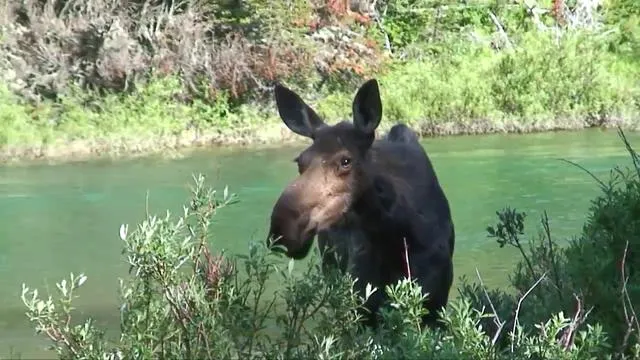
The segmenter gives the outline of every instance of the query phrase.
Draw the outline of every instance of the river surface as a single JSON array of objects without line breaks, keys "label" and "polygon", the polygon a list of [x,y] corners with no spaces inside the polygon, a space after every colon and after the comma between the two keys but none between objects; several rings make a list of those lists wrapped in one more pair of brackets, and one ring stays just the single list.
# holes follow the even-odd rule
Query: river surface
[{"label": "river surface", "polygon": [[[4,358],[12,348],[24,358],[51,358],[53,354],[45,352],[46,340],[35,335],[24,314],[25,309],[19,297],[22,282],[45,293],[55,290],[55,282],[67,277],[70,272],[87,274],[88,280],[79,293],[78,307],[107,326],[116,329],[118,325],[118,278],[127,274],[118,233],[120,225],[127,222],[132,228],[144,218],[147,192],[150,212],[163,215],[166,209],[177,214],[188,197],[193,173],[201,172],[207,176],[207,183],[221,190],[228,184],[230,191],[239,194],[240,202],[221,211],[214,222],[215,245],[236,253],[246,252],[249,241],[263,239],[270,210],[283,187],[297,173],[292,159],[302,147],[288,147],[279,149],[249,150],[232,150],[218,149],[196,152],[178,160],[155,157],[118,161],[106,160],[59,165],[38,164],[0,168],[0,357]],[[456,230],[455,275],[476,279],[476,267],[488,286],[506,286],[510,270],[519,258],[513,249],[501,249],[486,234],[486,227],[496,223],[496,211],[508,205],[527,212],[527,234],[532,237],[538,232],[540,215],[546,210],[551,220],[552,233],[562,238],[579,233],[592,198],[599,193],[595,182],[583,171],[557,159],[564,158],[578,163],[606,180],[612,166],[630,164],[629,157],[615,131],[588,130],[579,132],[526,135],[501,135],[434,138],[423,141],[451,204]],[[632,145],[639,143],[640,136],[628,133]],[[450,294],[457,296],[456,283]]]}]

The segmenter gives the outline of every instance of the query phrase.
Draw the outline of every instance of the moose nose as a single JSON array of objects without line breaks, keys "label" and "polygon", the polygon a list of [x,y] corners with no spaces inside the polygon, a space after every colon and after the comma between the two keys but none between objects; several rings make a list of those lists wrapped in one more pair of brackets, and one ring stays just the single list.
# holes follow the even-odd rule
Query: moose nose
[{"label": "moose nose", "polygon": [[267,240],[269,244],[284,246],[289,254],[295,253],[303,247],[309,235],[308,229],[310,220],[308,211],[304,211],[295,190],[289,187],[280,197],[274,206],[271,216],[270,227]]},{"label": "moose nose", "polygon": [[270,238],[273,237],[272,241],[276,241],[277,237],[281,236],[287,238],[291,236],[290,232],[291,224],[295,222],[300,217],[300,213],[293,204],[294,197],[289,191],[285,191],[278,199],[272,210],[270,228],[269,234]]}]

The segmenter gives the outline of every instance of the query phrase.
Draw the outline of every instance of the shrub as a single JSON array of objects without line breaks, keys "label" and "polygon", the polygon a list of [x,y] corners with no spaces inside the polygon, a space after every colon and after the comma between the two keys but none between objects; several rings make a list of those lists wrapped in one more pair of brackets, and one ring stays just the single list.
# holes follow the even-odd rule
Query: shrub
[{"label": "shrub", "polygon": [[[517,302],[514,297],[500,291],[490,294],[483,292],[482,288],[464,283],[461,290],[462,296],[471,296],[475,307],[487,306],[493,309],[498,323],[486,322],[497,339],[500,335],[500,323],[511,327],[516,320],[524,326],[526,333],[537,332],[532,326],[546,320],[549,313],[570,314],[578,326],[584,323],[601,325],[604,332],[611,341],[606,352],[615,358],[640,358],[640,320],[637,316],[640,302],[640,275],[636,270],[640,264],[637,250],[640,246],[640,161],[621,131],[622,138],[633,161],[633,166],[626,171],[616,168],[611,172],[611,180],[606,183],[597,179],[603,193],[593,200],[582,233],[569,241],[566,247],[560,247],[558,239],[552,237],[546,212],[541,219],[542,227],[541,233],[526,245],[523,240],[525,214],[509,207],[498,213],[499,223],[488,228],[490,237],[496,238],[500,247],[507,245],[519,248],[522,257],[510,279],[517,295],[527,294],[526,301]],[[566,341],[570,336],[566,331],[560,341]]]},{"label": "shrub", "polygon": [[638,252],[640,248],[640,162],[637,154],[621,133],[622,137],[632,159],[632,167],[624,169],[617,168],[612,171],[611,179],[606,183],[601,182],[602,195],[593,200],[590,212],[581,235],[572,241],[564,253],[567,276],[574,291],[580,290],[586,304],[594,307],[592,316],[594,320],[600,322],[615,341],[613,345],[622,350],[630,349],[640,338],[640,320],[637,315],[640,310],[640,256]]},{"label": "shrub", "polygon": [[606,4],[605,13],[605,17],[607,24],[617,31],[614,39],[610,44],[610,50],[624,55],[635,61],[640,53],[640,6],[638,2],[631,0],[611,0]]},{"label": "shrub", "polygon": [[[559,39],[551,33],[524,34],[512,50],[495,51],[483,45],[466,45],[464,49],[441,56],[425,56],[421,59],[394,63],[380,77],[386,123],[400,121],[408,123],[426,134],[445,133],[447,128],[471,132],[479,132],[549,128],[580,128],[585,126],[614,124],[622,119],[634,124],[638,117],[637,101],[640,99],[634,79],[624,79],[616,68],[617,62],[602,51],[602,43],[598,38],[575,32],[566,34]],[[334,93],[328,95],[318,107],[320,111],[332,118],[337,116],[335,109],[348,108],[350,97],[344,93]]]},{"label": "shrub", "polygon": [[[28,309],[27,315],[39,333],[46,335],[60,358],[70,359],[91,358],[119,359],[141,358],[260,359],[386,359],[411,358],[450,359],[601,359],[606,349],[606,339],[599,325],[575,330],[575,321],[561,313],[551,314],[539,323],[535,332],[528,331],[533,323],[521,324],[506,329],[505,348],[495,346],[496,342],[482,325],[491,313],[474,307],[473,298],[462,297],[453,301],[444,313],[445,330],[421,329],[419,325],[423,309],[420,288],[408,278],[384,289],[372,289],[368,291],[386,291],[390,296],[390,306],[382,311],[383,324],[376,332],[359,326],[359,310],[364,300],[353,292],[351,277],[337,273],[323,274],[316,254],[305,269],[296,270],[294,260],[282,261],[282,255],[270,251],[265,244],[252,243],[246,255],[228,256],[221,250],[213,253],[209,250],[211,218],[237,199],[225,189],[221,195],[204,185],[204,177],[198,176],[182,215],[176,218],[168,213],[161,217],[150,215],[132,231],[124,224],[119,231],[124,247],[123,255],[130,266],[130,277],[121,281],[121,333],[118,339],[109,339],[89,320],[82,322],[75,319],[72,304],[77,292],[89,278],[83,274],[58,282],[58,296],[41,299],[38,291],[23,286],[22,299]],[[568,340],[557,343],[556,336],[569,333],[575,336]],[[266,289],[274,280],[281,284],[273,291]]]},{"label": "shrub", "polygon": [[[105,92],[130,92],[136,84],[145,83],[150,77],[179,76],[190,98],[215,99],[221,91],[229,94],[232,101],[243,102],[262,94],[275,79],[296,77],[306,79],[318,67],[329,76],[338,71],[356,71],[363,67],[360,57],[369,57],[366,63],[376,65],[376,58],[362,36],[346,36],[329,31],[323,38],[309,38],[301,34],[322,16],[319,5],[326,5],[324,0],[310,2],[295,0],[289,4],[260,0],[252,0],[240,3],[223,0],[182,2],[152,0],[140,1],[105,1],[48,0],[44,1],[7,1],[0,22],[0,67],[4,81],[10,84],[12,90],[34,102],[44,99],[58,100],[59,96],[67,94],[70,85]],[[333,23],[325,21],[324,27]]]},{"label": "shrub", "polygon": [[609,117],[618,118],[628,107],[624,104],[629,100],[630,94],[613,92],[611,96],[605,95],[614,84],[610,81],[610,60],[603,50],[603,42],[588,34],[568,33],[558,40],[550,32],[534,35],[528,34],[521,40],[520,47],[513,53],[507,53],[500,59],[496,69],[496,77],[492,89],[497,107],[503,114],[510,114],[523,118],[533,118],[543,116],[559,118],[584,118],[595,125],[599,125],[607,121]]}]

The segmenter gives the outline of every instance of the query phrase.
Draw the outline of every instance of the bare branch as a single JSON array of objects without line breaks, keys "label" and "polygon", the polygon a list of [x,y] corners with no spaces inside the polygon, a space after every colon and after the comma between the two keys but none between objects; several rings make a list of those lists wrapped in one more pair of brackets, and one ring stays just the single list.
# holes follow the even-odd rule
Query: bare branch
[{"label": "bare branch", "polygon": [[593,309],[592,306],[588,311],[584,312],[581,299],[574,293],[574,297],[576,300],[576,312],[571,322],[565,330],[561,336],[560,343],[567,352],[574,343],[575,335],[577,329],[580,325],[584,323],[588,315]]},{"label": "bare branch", "polygon": [[[512,333],[515,334],[515,330],[518,325],[519,325],[519,321],[518,319],[521,306],[522,303],[527,296],[532,292],[534,288],[538,286],[541,281],[546,277],[547,272],[545,272],[524,294],[519,300],[518,303],[515,314],[513,327],[512,329]],[[511,345],[511,350],[513,353],[514,349],[514,342],[512,342]]]},{"label": "bare branch", "polygon": [[640,335],[640,323],[627,289],[628,277],[626,274],[626,259],[629,245],[629,241],[627,240],[620,264],[622,281],[622,287],[621,291],[624,315],[627,322],[627,329],[624,336],[623,341],[620,346],[621,351],[627,346],[630,336],[634,330]]},{"label": "bare branch", "polygon": [[491,299],[487,291],[483,281],[476,266],[476,273],[478,278],[480,282],[481,287],[486,297],[493,312],[494,316],[494,324],[498,327],[492,339],[492,346],[496,344],[499,337],[506,322],[500,320],[499,316]]},{"label": "bare branch", "polygon": [[408,245],[406,239],[406,237],[403,237],[404,247],[404,255],[405,259],[406,273],[409,280],[412,278],[411,273],[410,265],[408,253]]},{"label": "bare branch", "polygon": [[489,15],[496,26],[498,32],[501,36],[507,45],[508,48],[511,49],[513,48],[513,45],[503,27],[498,19],[492,11],[489,11]]}]

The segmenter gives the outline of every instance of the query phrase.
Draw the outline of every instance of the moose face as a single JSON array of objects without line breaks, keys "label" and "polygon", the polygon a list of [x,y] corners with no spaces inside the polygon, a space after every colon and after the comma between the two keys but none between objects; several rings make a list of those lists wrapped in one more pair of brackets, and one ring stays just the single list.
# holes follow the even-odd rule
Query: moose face
[{"label": "moose face", "polygon": [[308,253],[314,237],[317,233],[330,227],[343,219],[353,204],[370,184],[366,175],[368,163],[367,155],[375,136],[375,131],[381,120],[382,108],[377,80],[369,80],[359,88],[353,101],[353,123],[342,122],[330,127],[294,92],[280,85],[276,85],[275,92],[276,102],[280,116],[289,129],[295,133],[312,139],[313,143],[295,158],[298,169],[298,176],[288,184],[276,202],[272,212],[269,234],[269,240],[285,247],[287,256],[297,259],[304,258]]}]

